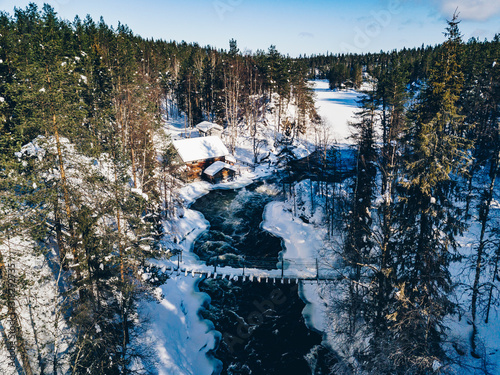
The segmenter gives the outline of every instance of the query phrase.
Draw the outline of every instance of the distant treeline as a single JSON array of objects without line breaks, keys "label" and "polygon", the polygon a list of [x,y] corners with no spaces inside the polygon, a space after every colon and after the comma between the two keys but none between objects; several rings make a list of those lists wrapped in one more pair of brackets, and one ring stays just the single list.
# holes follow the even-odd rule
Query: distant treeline
[{"label": "distant treeline", "polygon": [[[323,79],[328,79],[332,88],[338,88],[342,85],[349,87],[359,87],[361,83],[361,74],[364,69],[372,78],[379,79],[391,70],[396,59],[408,73],[408,82],[414,82],[423,81],[428,77],[432,63],[443,48],[442,44],[435,46],[423,46],[416,48],[407,48],[386,52],[359,54],[340,54],[316,55],[300,57],[308,64],[310,78]],[[500,35],[497,34],[491,41],[486,40],[482,41],[476,38],[472,38],[463,44],[458,56],[463,70],[467,72],[477,72],[491,65],[495,51],[498,47]],[[473,79],[470,74],[466,79]]]}]

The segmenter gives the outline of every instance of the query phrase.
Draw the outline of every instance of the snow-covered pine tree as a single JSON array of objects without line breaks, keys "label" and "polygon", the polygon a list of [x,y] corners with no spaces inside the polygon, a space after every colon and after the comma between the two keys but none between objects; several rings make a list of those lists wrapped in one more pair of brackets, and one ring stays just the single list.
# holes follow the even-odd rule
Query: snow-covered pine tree
[{"label": "snow-covered pine tree", "polygon": [[379,107],[381,140],[380,145],[380,153],[377,159],[377,165],[380,177],[378,181],[376,194],[380,196],[374,218],[373,232],[375,259],[372,278],[371,276],[370,304],[366,320],[371,337],[368,353],[365,357],[364,366],[370,373],[389,372],[392,366],[390,359],[391,338],[389,333],[387,316],[394,301],[394,243],[395,223],[393,211],[397,199],[396,186],[402,164],[400,149],[402,148],[401,139],[406,120],[406,112],[405,108],[407,97],[406,89],[407,85],[407,67],[396,54],[392,54],[381,68],[376,90],[376,102]]}]

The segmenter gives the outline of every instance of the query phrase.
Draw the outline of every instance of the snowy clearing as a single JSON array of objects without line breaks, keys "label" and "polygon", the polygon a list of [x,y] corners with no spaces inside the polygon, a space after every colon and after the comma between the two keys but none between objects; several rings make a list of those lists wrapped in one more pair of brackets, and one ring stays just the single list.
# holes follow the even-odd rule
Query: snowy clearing
[{"label": "snowy clearing", "polygon": [[357,101],[364,95],[359,92],[354,90],[330,90],[328,80],[318,80],[312,82],[314,91],[316,96],[316,104],[319,114],[325,121],[333,140],[341,144],[349,144],[353,142],[348,138],[352,135],[349,127],[349,123],[354,121],[358,105]]}]

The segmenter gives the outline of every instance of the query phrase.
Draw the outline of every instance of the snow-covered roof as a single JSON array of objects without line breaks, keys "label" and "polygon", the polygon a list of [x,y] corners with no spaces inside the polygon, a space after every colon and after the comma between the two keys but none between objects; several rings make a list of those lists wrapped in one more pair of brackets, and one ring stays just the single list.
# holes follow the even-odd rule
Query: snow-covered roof
[{"label": "snow-covered roof", "polygon": [[183,162],[192,162],[198,160],[202,160],[220,157],[224,157],[230,153],[219,137],[215,136],[207,136],[209,137],[204,137],[176,140],[172,142]]},{"label": "snow-covered roof", "polygon": [[236,168],[232,166],[231,165],[221,161],[216,161],[207,168],[205,170],[203,173],[207,175],[212,177],[214,176],[223,169],[228,169],[237,172]]},{"label": "snow-covered roof", "polygon": [[214,128],[221,131],[223,130],[223,128],[222,126],[211,122],[205,121],[202,122],[196,125],[196,128],[201,131],[206,132],[211,129]]},{"label": "snow-covered roof", "polygon": [[235,157],[231,154],[227,155],[225,158],[226,162],[235,163],[237,162]]}]

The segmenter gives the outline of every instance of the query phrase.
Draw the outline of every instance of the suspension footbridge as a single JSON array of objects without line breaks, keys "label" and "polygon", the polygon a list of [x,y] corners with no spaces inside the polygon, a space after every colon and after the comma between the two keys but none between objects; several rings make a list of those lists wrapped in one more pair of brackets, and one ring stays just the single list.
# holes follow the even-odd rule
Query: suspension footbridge
[{"label": "suspension footbridge", "polygon": [[181,262],[182,256],[178,255],[177,260],[161,267],[163,272],[171,277],[176,276],[180,276],[196,278],[205,278],[223,280],[229,280],[235,282],[249,282],[279,284],[288,284],[297,283],[302,281],[333,282],[341,280],[341,278],[334,268],[319,259],[308,260],[298,259],[289,259],[285,258],[279,261],[266,258],[259,259],[228,265],[223,265],[224,261],[216,262],[209,265],[201,263]]}]

